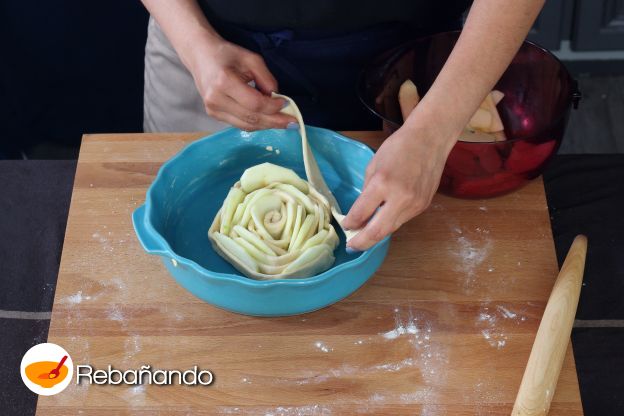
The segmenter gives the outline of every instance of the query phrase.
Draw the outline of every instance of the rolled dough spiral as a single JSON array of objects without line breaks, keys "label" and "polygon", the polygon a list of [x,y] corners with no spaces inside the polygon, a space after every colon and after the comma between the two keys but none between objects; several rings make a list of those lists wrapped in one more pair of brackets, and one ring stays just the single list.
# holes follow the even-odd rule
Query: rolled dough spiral
[{"label": "rolled dough spiral", "polygon": [[331,221],[330,207],[327,200],[306,181],[302,179],[292,170],[269,163],[264,163],[247,169],[239,180],[231,189],[208,231],[208,236],[215,250],[238,270],[250,278],[264,280],[295,277],[302,278],[313,276],[331,267],[335,260],[333,253],[339,240]]}]

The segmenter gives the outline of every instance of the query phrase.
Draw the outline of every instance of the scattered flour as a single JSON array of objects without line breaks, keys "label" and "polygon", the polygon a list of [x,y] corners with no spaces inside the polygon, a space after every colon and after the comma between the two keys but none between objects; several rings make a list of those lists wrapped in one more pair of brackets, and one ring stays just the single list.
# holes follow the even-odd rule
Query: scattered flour
[{"label": "scattered flour", "polygon": [[119,305],[115,304],[110,307],[107,312],[107,316],[109,320],[120,322],[124,322],[125,318],[125,316]]},{"label": "scattered flour", "polygon": [[375,393],[369,397],[369,402],[377,403],[386,401],[386,396],[383,395],[379,393]]},{"label": "scattered flour", "polygon": [[511,319],[515,319],[517,316],[517,314],[513,312],[501,305],[497,305],[497,309],[502,313],[505,318]]},{"label": "scattered flour", "polygon": [[257,416],[259,415],[264,416],[330,416],[333,414],[331,408],[329,407],[318,405],[304,405],[300,406],[295,406],[261,407],[257,407],[255,406],[247,408],[223,406],[220,406],[215,409],[218,415],[227,415],[236,414],[234,415]]},{"label": "scattered flour", "polygon": [[324,343],[320,341],[316,341],[314,345],[320,350],[325,353],[327,353],[333,351],[333,348],[329,347]]},{"label": "scattered flour", "polygon": [[242,410],[238,407],[223,407],[225,406],[217,408],[218,414],[234,414],[238,415],[242,414]]},{"label": "scattered flour", "polygon": [[[96,232],[92,234],[92,238],[98,242],[100,243],[102,250],[110,252],[114,251],[114,248],[112,244],[113,242],[103,235],[104,234],[108,235],[109,237],[113,235],[111,231],[102,231],[102,235],[101,233],[96,231]],[[103,224],[102,228],[105,229],[108,227],[104,225]]]},{"label": "scattered flour", "polygon": [[492,241],[487,238],[481,241],[472,240],[463,235],[457,238],[457,249],[451,252],[459,262],[455,267],[455,271],[462,273],[464,276],[463,285],[463,289],[466,294],[471,294],[474,290],[474,285],[476,282],[476,270],[485,260],[489,255],[492,245]]},{"label": "scattered flour", "polygon": [[107,242],[108,240],[103,236],[97,232],[96,232],[92,234],[92,238],[98,241],[98,242],[103,244]]},{"label": "scattered flour", "polygon": [[76,304],[80,304],[83,300],[90,300],[92,296],[83,296],[82,292],[80,289],[78,292],[72,295],[63,298],[62,303]]},{"label": "scattered flour", "polygon": [[[433,415],[438,409],[434,406],[428,406],[427,403],[435,403],[438,398],[436,389],[446,384],[449,368],[448,348],[443,342],[436,340],[437,335],[431,319],[426,315],[414,310],[410,307],[404,308],[395,307],[393,310],[394,326],[376,336],[356,339],[350,344],[352,348],[372,348],[377,351],[389,349],[396,352],[390,355],[395,359],[387,359],[366,365],[357,364],[351,365],[347,363],[321,371],[304,370],[296,376],[287,378],[277,377],[273,381],[279,384],[289,386],[295,385],[300,386],[324,385],[335,380],[345,380],[362,377],[367,378],[374,375],[404,372],[415,375],[420,381],[415,385],[405,385],[398,389],[388,389],[378,385],[364,401],[357,400],[358,412],[371,413],[375,407],[392,403],[404,405],[417,404],[421,405],[421,415]],[[222,408],[220,414],[244,414],[248,411],[254,414],[275,415],[320,415],[331,414],[331,409],[316,407],[305,406],[301,407],[280,407],[267,410],[265,414],[256,407],[235,411],[231,408]],[[325,353],[333,351],[332,347],[320,340],[313,343],[315,348]],[[243,384],[251,384],[250,377],[246,375],[240,379]],[[400,354],[397,359],[396,353]]]},{"label": "scattered flour", "polygon": [[129,389],[130,390],[132,394],[141,394],[145,392],[146,388],[147,387],[143,384],[139,384]]},{"label": "scattered flour", "polygon": [[[415,364],[414,358],[407,358],[397,363],[391,363],[376,365],[370,369],[374,370],[389,372],[397,372],[409,367],[413,367]],[[431,357],[431,354],[428,355]]]},{"label": "scattered flour", "polygon": [[502,333],[495,332],[488,329],[485,329],[481,331],[484,339],[488,342],[490,346],[495,347],[499,350],[505,346],[507,340],[507,336]]},{"label": "scattered flour", "polygon": [[[323,406],[315,405],[305,405],[303,406],[280,406],[276,408],[267,409],[263,409],[261,414],[264,414],[264,416],[328,416],[332,414],[331,408]],[[257,414],[254,409],[254,413],[247,413],[250,414]]]},{"label": "scattered flour", "polygon": [[465,270],[470,274],[474,274],[475,268],[483,262],[488,255],[491,247],[491,241],[487,240],[481,246],[475,242],[468,239],[467,237],[462,236],[457,239],[459,250],[453,253],[462,259]]},{"label": "scattered flour", "polygon": [[119,277],[114,277],[108,280],[104,280],[100,283],[106,287],[112,287],[120,290],[124,290],[126,289],[126,285],[124,281]]},{"label": "scattered flour", "polygon": [[398,322],[395,328],[382,334],[381,334],[385,339],[390,340],[395,339],[402,335],[409,334],[417,334],[419,331],[414,322],[410,321],[405,326],[402,322]]},{"label": "scattered flour", "polygon": [[145,393],[146,389],[146,385],[142,384],[140,384],[127,388],[122,395],[126,402],[132,406],[143,406],[145,403],[146,395]]},{"label": "scattered flour", "polygon": [[[448,358],[447,347],[443,344],[433,340],[435,334],[432,321],[425,316],[419,316],[409,307],[406,314],[395,307],[395,327],[389,331],[379,334],[386,342],[390,341],[397,342],[404,338],[411,346],[411,352],[410,356],[398,362],[381,364],[373,367],[368,371],[376,371],[397,372],[405,369],[416,368],[420,373],[423,382],[410,392],[393,392],[387,395],[389,400],[395,401],[399,399],[402,403],[425,403],[434,399],[433,386],[443,385],[447,378]],[[431,414],[428,409],[423,408],[424,414]]]},{"label": "scattered flour", "polygon": [[140,339],[139,335],[133,335],[133,336],[125,340],[124,344],[125,350],[126,353],[128,358],[132,358],[136,354],[140,352],[141,350],[141,346]]},{"label": "scattered flour", "polygon": [[[404,393],[399,396],[401,402],[406,403],[411,403],[418,402],[422,403],[428,399],[432,392],[432,388],[427,388],[420,391],[413,392],[409,393]],[[428,414],[429,413],[423,413]]]},{"label": "scattered flour", "polygon": [[514,312],[504,305],[485,303],[480,309],[476,321],[476,327],[480,328],[480,332],[484,339],[491,346],[500,349],[504,347],[508,341],[508,337],[501,328],[504,321],[511,321],[518,325],[526,321],[526,317],[519,314],[519,312]]}]

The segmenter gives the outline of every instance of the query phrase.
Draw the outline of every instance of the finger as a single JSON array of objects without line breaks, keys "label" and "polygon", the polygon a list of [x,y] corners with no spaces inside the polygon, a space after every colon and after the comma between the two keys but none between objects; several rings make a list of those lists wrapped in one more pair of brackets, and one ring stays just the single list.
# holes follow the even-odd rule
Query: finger
[{"label": "finger", "polygon": [[347,243],[347,246],[353,249],[362,251],[368,249],[394,231],[398,228],[396,224],[396,219],[400,212],[400,208],[398,204],[393,204],[391,202],[383,205],[361,231]]},{"label": "finger", "polygon": [[248,66],[248,70],[250,71],[258,89],[267,95],[278,91],[278,83],[267,67],[264,60],[260,55],[254,53],[246,54],[245,62]]},{"label": "finger", "polygon": [[213,110],[209,112],[209,115],[217,119],[233,126],[242,130],[248,131],[252,131],[259,130],[258,126],[247,122],[238,118],[232,114],[227,112],[221,111],[217,111]]},{"label": "finger", "polygon": [[287,128],[288,124],[292,122],[293,118],[285,114],[279,113],[268,115],[260,113],[255,113],[245,108],[230,97],[224,97],[220,107],[218,110],[223,112],[230,113],[242,121],[255,126],[255,130],[261,129],[278,128]]},{"label": "finger", "polygon": [[229,74],[226,81],[221,87],[222,92],[229,97],[251,112],[265,114],[276,114],[282,109],[285,103],[283,99],[279,98],[274,98],[266,96],[256,89],[252,87],[245,81],[243,77],[235,74]]},{"label": "finger", "polygon": [[416,200],[403,205],[409,207],[400,211],[395,220],[395,228],[397,229],[408,221],[424,212],[428,207],[431,201],[430,200],[425,202]]},{"label": "finger", "polygon": [[383,196],[380,190],[376,187],[371,185],[365,188],[362,193],[357,199],[349,211],[343,222],[343,226],[348,229],[357,229],[362,227],[380,205],[383,201]]},{"label": "finger", "polygon": [[371,179],[373,176],[375,169],[375,164],[376,160],[373,156],[373,158],[369,163],[365,171],[365,178],[364,182],[363,189],[366,189],[367,185],[369,184]]}]

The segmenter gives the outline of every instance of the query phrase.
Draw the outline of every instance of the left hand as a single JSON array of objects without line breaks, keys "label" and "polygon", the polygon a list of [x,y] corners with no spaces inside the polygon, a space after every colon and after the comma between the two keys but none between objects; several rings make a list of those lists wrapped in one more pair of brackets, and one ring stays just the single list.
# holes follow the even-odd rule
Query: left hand
[{"label": "left hand", "polygon": [[438,187],[445,162],[455,140],[447,140],[433,129],[422,127],[408,127],[404,125],[387,139],[383,143],[367,167],[363,191],[347,214],[343,224],[347,229],[356,229],[364,227],[347,245],[356,250],[366,250],[396,230],[403,224],[422,212],[428,207]]}]

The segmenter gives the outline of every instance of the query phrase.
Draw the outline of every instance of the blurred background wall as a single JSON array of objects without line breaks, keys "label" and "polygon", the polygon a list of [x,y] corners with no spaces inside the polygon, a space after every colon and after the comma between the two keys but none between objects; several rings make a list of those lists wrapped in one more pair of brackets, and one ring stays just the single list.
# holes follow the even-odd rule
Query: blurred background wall
[{"label": "blurred background wall", "polygon": [[0,5],[0,36],[2,47],[0,59],[0,152],[13,156],[20,150],[47,143],[48,153],[54,158],[56,147],[61,157],[64,149],[74,148],[84,132],[125,132],[142,131],[143,58],[148,15],[139,0],[56,0],[40,1],[1,0]]}]

